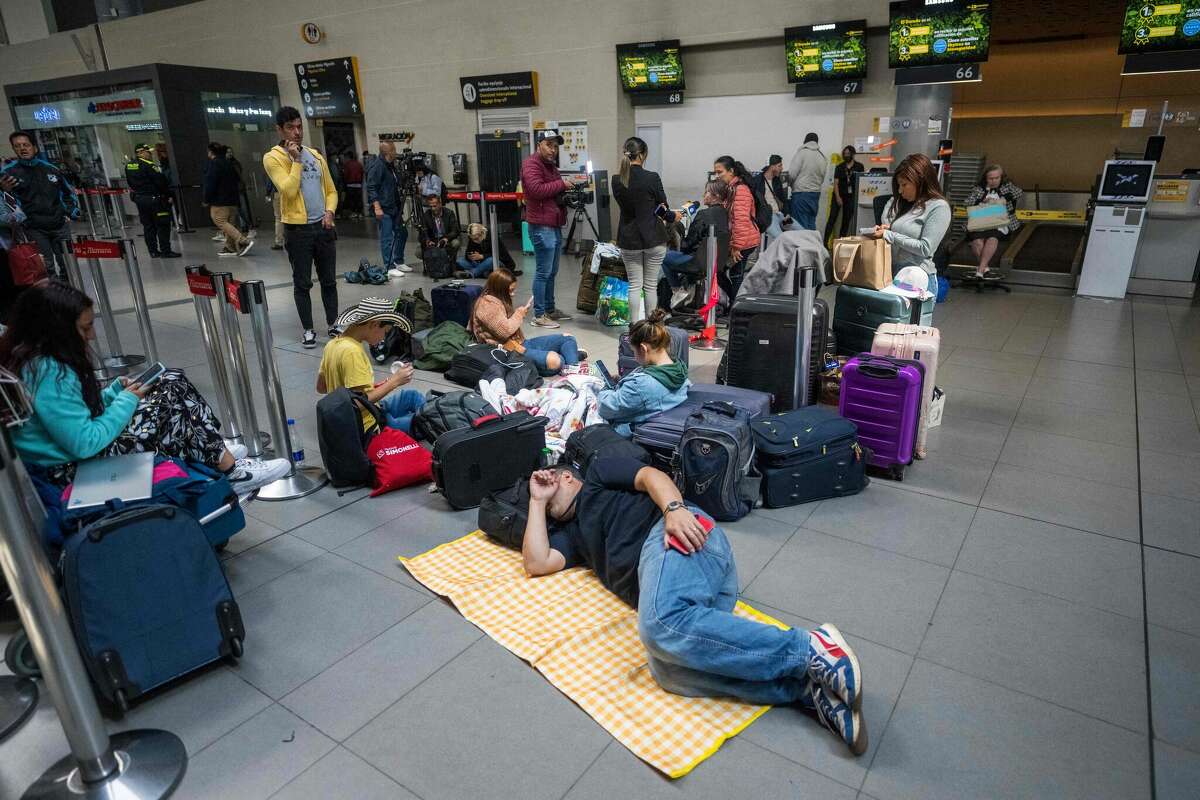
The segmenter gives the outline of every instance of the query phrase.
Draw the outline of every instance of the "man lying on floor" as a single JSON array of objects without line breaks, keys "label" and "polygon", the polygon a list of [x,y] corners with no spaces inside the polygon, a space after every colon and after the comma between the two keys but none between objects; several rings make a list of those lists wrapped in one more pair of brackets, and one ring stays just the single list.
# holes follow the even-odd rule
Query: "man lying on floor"
[{"label": "man lying on floor", "polygon": [[[560,466],[531,475],[529,515],[522,548],[525,571],[535,577],[581,565],[592,568],[606,588],[638,610],[639,634],[648,652],[650,672],[664,690],[687,696],[729,696],[763,706],[796,703],[815,712],[819,721],[842,738],[857,756],[867,750],[868,736],[861,713],[862,680],[858,660],[836,627],[828,623],[812,631],[782,629],[733,615],[738,587],[733,555],[726,535],[699,509],[685,505],[674,482],[665,473],[629,458],[598,458],[583,481],[571,467]],[[547,517],[561,524],[549,535]]]}]

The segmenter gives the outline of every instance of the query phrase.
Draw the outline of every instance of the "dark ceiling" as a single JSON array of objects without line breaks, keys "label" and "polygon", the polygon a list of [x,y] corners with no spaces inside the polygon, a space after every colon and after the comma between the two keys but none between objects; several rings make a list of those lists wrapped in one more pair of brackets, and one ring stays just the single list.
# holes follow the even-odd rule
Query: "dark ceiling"
[{"label": "dark ceiling", "polygon": [[992,7],[992,41],[1006,43],[1052,39],[1077,38],[1088,36],[1115,36],[1119,34],[1125,6],[1124,0],[1053,0],[1049,2],[1033,0],[994,0]]}]

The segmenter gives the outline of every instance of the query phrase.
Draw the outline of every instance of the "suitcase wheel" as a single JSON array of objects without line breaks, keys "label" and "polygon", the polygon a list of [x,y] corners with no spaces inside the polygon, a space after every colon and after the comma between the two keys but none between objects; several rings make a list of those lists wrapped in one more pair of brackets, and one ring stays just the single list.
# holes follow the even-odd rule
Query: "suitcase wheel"
[{"label": "suitcase wheel", "polygon": [[24,630],[18,630],[10,639],[5,649],[5,662],[11,672],[18,677],[37,678],[41,676],[40,668],[35,658],[31,644]]},{"label": "suitcase wheel", "polygon": [[236,659],[240,658],[244,652],[241,638],[236,636],[229,639],[229,645],[231,654],[231,658],[236,664]]},{"label": "suitcase wheel", "polygon": [[904,477],[904,467],[900,465],[893,465],[891,468],[891,477],[898,482],[902,482]]},{"label": "suitcase wheel", "polygon": [[119,719],[125,715],[129,710],[129,706],[124,689],[119,689],[114,692],[113,699],[113,704],[117,713],[115,718]]}]

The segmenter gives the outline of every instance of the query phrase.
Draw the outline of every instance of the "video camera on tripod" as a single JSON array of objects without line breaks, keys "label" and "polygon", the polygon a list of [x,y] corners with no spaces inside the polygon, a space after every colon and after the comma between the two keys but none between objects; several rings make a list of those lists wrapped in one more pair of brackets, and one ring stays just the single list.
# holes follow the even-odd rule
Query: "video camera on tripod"
[{"label": "video camera on tripod", "polygon": [[396,158],[407,182],[411,182],[415,177],[415,173],[419,170],[427,173],[431,172],[431,159],[428,153],[423,151],[414,152],[411,148],[405,148]]}]

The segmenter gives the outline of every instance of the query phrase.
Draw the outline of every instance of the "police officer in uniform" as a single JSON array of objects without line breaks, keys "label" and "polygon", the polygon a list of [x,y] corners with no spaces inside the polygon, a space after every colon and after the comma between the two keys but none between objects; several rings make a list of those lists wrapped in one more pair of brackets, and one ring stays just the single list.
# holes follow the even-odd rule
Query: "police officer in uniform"
[{"label": "police officer in uniform", "polygon": [[139,211],[139,218],[143,226],[146,243],[152,257],[177,258],[182,254],[171,251],[170,234],[172,220],[170,207],[171,197],[168,179],[152,159],[152,146],[143,143],[136,145],[136,160],[127,164],[125,170],[127,183],[134,201]]}]

